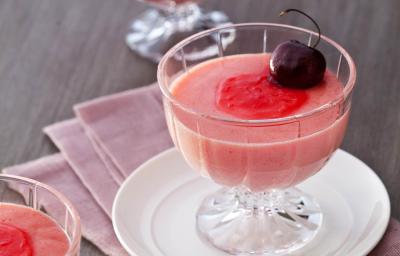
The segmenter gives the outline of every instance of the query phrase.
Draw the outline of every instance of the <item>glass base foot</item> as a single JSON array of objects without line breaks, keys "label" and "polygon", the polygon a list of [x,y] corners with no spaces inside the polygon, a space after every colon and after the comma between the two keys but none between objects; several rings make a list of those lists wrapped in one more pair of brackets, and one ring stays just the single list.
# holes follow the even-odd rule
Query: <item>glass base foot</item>
[{"label": "glass base foot", "polygon": [[152,60],[158,62],[164,54],[174,45],[185,38],[191,35],[204,30],[228,23],[228,18],[224,13],[217,11],[206,12],[195,4],[186,4],[178,8],[173,12],[169,12],[159,9],[150,9],[146,11],[137,19],[131,24],[129,32],[126,36],[126,43],[130,48],[141,56]]},{"label": "glass base foot", "polygon": [[295,188],[291,188],[283,191],[263,192],[253,193],[243,188],[235,188],[233,189],[223,189],[205,198],[197,213],[197,228],[201,237],[217,248],[234,255],[244,255],[249,254],[275,256],[280,255],[286,255],[303,247],[315,237],[322,223],[322,214],[319,206],[310,196]]}]

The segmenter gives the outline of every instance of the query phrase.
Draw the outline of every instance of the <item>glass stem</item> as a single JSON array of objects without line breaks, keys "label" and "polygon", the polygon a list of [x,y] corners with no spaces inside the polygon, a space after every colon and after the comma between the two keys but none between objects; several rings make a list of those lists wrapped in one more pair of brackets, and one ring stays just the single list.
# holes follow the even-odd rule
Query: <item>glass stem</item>
[{"label": "glass stem", "polygon": [[202,14],[200,8],[197,4],[193,3],[186,3],[188,4],[183,4],[160,9],[160,13],[166,17],[171,22],[176,26],[179,31],[189,31],[193,29],[196,22],[200,19]]},{"label": "glass stem", "polygon": [[248,189],[244,187],[237,187],[232,189],[234,193],[239,205],[245,209],[254,211],[255,214],[256,212],[263,213],[268,212],[272,213],[278,211],[281,207],[285,199],[284,193],[280,190],[273,190],[261,192],[253,192]]}]

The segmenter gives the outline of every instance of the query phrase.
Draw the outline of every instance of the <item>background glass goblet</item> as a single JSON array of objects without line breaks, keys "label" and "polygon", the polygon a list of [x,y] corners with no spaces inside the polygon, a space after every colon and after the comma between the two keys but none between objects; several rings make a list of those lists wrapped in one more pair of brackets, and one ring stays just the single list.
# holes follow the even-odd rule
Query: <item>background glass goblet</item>
[{"label": "background glass goblet", "polygon": [[[197,229],[202,238],[221,250],[234,254],[247,254],[286,255],[303,247],[314,238],[322,224],[323,215],[317,202],[309,195],[294,187],[320,170],[339,146],[344,136],[348,120],[356,74],[354,62],[348,53],[338,44],[329,38],[322,36],[318,48],[326,58],[328,68],[343,85],[343,94],[323,105],[308,112],[280,118],[257,120],[249,120],[229,118],[210,113],[202,113],[176,99],[171,92],[175,80],[194,66],[205,61],[230,55],[273,52],[277,45],[287,40],[297,40],[309,45],[317,38],[318,34],[305,29],[280,24],[255,23],[230,25],[199,33],[182,41],[165,54],[158,67],[158,81],[163,94],[165,113],[169,130],[175,145],[192,168],[224,187],[204,199],[197,213]],[[201,58],[190,58],[198,52],[208,52]]]},{"label": "background glass goblet", "polygon": [[200,0],[138,0],[148,4],[153,7],[145,12],[138,18],[133,21],[126,37],[126,42],[129,47],[140,55],[153,61],[158,62],[166,51],[178,42],[189,36],[198,32],[204,30],[228,23],[228,17],[223,13],[219,11],[206,11],[199,7]]}]

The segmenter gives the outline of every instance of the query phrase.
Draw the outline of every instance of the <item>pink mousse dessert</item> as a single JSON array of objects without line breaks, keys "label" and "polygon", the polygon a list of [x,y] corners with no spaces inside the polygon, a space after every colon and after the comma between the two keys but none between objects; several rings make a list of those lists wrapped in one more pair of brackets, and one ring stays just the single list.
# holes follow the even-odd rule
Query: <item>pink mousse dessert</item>
[{"label": "pink mousse dessert", "polygon": [[66,235],[59,225],[53,220],[44,214],[36,210],[23,206],[14,204],[0,203],[0,256],[65,256],[69,247],[69,241]]},{"label": "pink mousse dessert", "polygon": [[[271,55],[263,52],[263,54],[243,54],[217,58],[198,64],[176,78],[170,88],[171,93],[180,105],[167,109],[167,122],[175,143],[191,166],[221,185],[230,186],[244,186],[253,191],[262,191],[272,189],[281,189],[293,186],[319,171],[331,155],[340,146],[348,120],[348,111],[343,114],[339,104],[330,106],[312,115],[308,113],[332,102],[343,100],[343,85],[330,70],[326,70],[321,81],[309,88],[290,88],[279,85],[272,79],[268,65]],[[269,125],[268,120],[274,120]]]}]

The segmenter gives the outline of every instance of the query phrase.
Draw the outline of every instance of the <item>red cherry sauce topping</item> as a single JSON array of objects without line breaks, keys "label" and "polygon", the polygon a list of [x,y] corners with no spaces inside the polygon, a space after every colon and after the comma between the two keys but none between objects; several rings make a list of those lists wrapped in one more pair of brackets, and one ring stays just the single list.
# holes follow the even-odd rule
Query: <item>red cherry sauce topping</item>
[{"label": "red cherry sauce topping", "polygon": [[268,79],[269,73],[267,74],[242,74],[228,78],[221,83],[217,90],[216,100],[217,106],[221,111],[239,118],[246,119],[255,119],[278,118],[287,116],[299,109],[307,100],[308,96],[305,90],[288,88],[283,87],[273,82]]},{"label": "red cherry sauce topping", "polygon": [[14,226],[2,223],[0,223],[0,255],[3,256],[33,256],[33,251],[29,243],[29,239],[28,234]]}]

